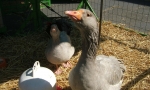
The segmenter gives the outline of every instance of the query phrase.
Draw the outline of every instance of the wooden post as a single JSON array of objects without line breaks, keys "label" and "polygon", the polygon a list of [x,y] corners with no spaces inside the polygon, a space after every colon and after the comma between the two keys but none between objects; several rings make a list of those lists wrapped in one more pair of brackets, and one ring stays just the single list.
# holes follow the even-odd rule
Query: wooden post
[{"label": "wooden post", "polygon": [[4,27],[2,15],[1,8],[0,6],[0,33],[2,33],[6,32],[6,27]]},{"label": "wooden post", "polygon": [[0,28],[4,26],[3,21],[1,10],[1,7],[0,9]]}]

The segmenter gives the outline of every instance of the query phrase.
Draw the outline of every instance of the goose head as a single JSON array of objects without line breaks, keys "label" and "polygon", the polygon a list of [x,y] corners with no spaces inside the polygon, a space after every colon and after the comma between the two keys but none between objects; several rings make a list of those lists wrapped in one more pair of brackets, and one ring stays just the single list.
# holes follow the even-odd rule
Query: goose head
[{"label": "goose head", "polygon": [[72,11],[65,11],[65,14],[72,19],[72,20],[76,25],[77,27],[80,31],[85,33],[86,32],[93,32],[94,30],[97,31],[98,27],[97,19],[96,18],[93,13],[89,10],[85,9],[78,9],[80,10]]},{"label": "goose head", "polygon": [[60,32],[56,24],[52,24],[54,25],[51,25],[50,34],[51,35],[53,39],[55,39],[59,38]]},{"label": "goose head", "polygon": [[96,51],[99,44],[99,26],[97,20],[95,16],[90,10],[86,9],[78,9],[80,10],[72,11],[65,11],[65,14],[72,19],[72,20],[75,24],[76,26],[79,30],[81,34],[82,38],[82,52],[86,52],[84,54],[88,53],[89,56],[89,54],[95,56]]}]

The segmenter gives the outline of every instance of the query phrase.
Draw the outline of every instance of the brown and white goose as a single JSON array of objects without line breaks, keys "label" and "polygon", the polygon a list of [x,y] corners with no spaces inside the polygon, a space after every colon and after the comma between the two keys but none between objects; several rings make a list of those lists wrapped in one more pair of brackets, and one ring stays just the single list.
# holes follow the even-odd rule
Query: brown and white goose
[{"label": "brown and white goose", "polygon": [[65,14],[71,18],[75,23],[77,27],[80,31],[82,38],[82,52],[80,57],[76,65],[71,71],[69,75],[69,83],[71,87],[72,90],[120,90],[122,83],[123,74],[125,70],[125,66],[116,58],[114,56],[110,56],[100,55],[96,56],[96,53],[98,48],[99,42],[98,44],[99,34],[99,27],[96,19],[93,13],[90,11],[86,9],[80,9],[76,11],[65,11]]},{"label": "brown and white goose", "polygon": [[56,65],[58,70],[55,71],[56,74],[60,74],[62,72],[58,67],[57,65],[59,64],[63,64],[65,67],[69,67],[69,63],[65,64],[65,62],[67,62],[73,55],[75,51],[74,47],[71,45],[71,41],[70,38],[65,31],[60,31],[57,26],[58,25],[54,24],[53,25],[52,24],[49,32],[52,38],[49,41],[49,43],[45,51],[46,56],[47,60],[53,64],[55,64]]}]

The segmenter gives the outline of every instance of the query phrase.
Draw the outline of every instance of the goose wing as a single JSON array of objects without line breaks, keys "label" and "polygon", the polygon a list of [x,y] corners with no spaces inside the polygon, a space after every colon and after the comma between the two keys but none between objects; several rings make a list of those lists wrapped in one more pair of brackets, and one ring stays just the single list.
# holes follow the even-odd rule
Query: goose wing
[{"label": "goose wing", "polygon": [[106,81],[107,82],[111,85],[113,85],[117,84],[121,81],[122,81],[123,74],[125,70],[125,67],[122,62],[121,62],[116,58],[113,56],[98,55],[96,58],[96,62],[99,67],[100,68],[102,68],[100,69],[104,71],[102,72],[101,73]]}]

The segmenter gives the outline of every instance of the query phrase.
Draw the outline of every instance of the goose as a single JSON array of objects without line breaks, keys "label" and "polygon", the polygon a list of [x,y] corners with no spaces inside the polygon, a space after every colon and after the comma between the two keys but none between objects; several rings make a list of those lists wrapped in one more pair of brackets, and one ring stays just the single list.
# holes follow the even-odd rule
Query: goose
[{"label": "goose", "polygon": [[67,20],[63,18],[60,18],[56,19],[51,22],[47,22],[47,23],[46,27],[47,25],[46,32],[51,36],[49,32],[51,27],[51,25],[56,24],[59,30],[61,31],[65,31],[67,34],[67,35],[71,36],[70,35],[72,29],[70,28],[72,28],[72,24]]},{"label": "goose", "polygon": [[[60,31],[57,26],[56,24],[52,24],[49,32],[52,38],[50,38],[48,45],[45,51],[45,53],[47,60],[51,63],[56,65],[57,69],[55,72],[55,74],[59,75],[59,74],[63,73],[62,72],[58,67],[59,64],[63,64],[64,67],[70,67],[70,64],[68,62],[73,55],[75,51],[75,48],[71,45],[71,41],[70,38],[65,31]],[[65,63],[66,62],[68,63]]]},{"label": "goose", "polygon": [[125,71],[125,67],[123,63],[116,58],[115,56],[111,56],[101,55],[96,56],[96,54],[99,44],[99,26],[97,22],[96,18],[92,12],[90,10],[86,9],[78,9],[80,10],[65,11],[65,14],[74,22],[76,26],[79,30],[81,34],[82,40],[82,52],[80,57],[75,67],[70,71],[69,76],[69,84],[72,90],[120,90],[123,80],[123,76]]}]

